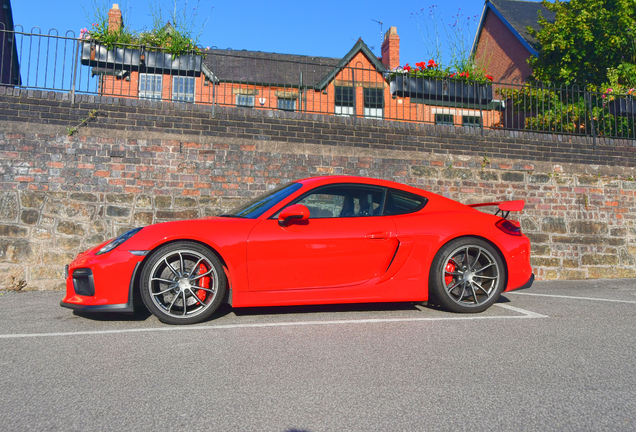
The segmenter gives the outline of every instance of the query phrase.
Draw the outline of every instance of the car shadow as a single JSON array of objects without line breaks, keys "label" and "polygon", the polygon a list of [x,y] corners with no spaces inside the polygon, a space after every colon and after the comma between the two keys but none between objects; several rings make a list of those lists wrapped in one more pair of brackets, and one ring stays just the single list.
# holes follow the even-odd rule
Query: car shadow
[{"label": "car shadow", "polygon": [[292,306],[278,306],[239,308],[232,309],[232,312],[237,316],[272,315],[301,314],[311,314],[341,312],[368,312],[391,311],[400,311],[417,310],[416,305],[420,305],[423,303],[402,302],[397,303],[367,303],[345,304],[312,305]]},{"label": "car shadow", "polygon": [[144,307],[143,309],[136,310],[134,314],[124,313],[111,312],[107,313],[89,312],[77,311],[73,311],[74,315],[91,320],[98,321],[127,321],[131,322],[138,321],[144,321],[148,319],[152,314]]},{"label": "car shadow", "polygon": [[[142,304],[139,305],[135,304],[135,314],[111,312],[106,313],[92,312],[85,312],[77,310],[73,311],[73,314],[80,317],[95,321],[102,321],[107,322],[111,321],[136,322],[145,321],[152,316],[151,312]],[[205,322],[217,319],[229,314],[232,312],[232,308],[227,304],[221,304],[215,313],[207,320],[202,322]]]},{"label": "car shadow", "polygon": [[[244,316],[257,316],[276,315],[307,314],[361,312],[382,312],[422,310],[420,308],[448,312],[437,304],[422,302],[392,302],[390,303],[366,303],[344,304],[310,305],[233,308],[227,303],[221,304],[215,313],[203,322],[212,322],[233,313],[236,317]],[[134,322],[145,321],[153,315],[142,304],[135,306],[135,314],[111,313],[101,313],[73,311],[74,315],[91,320],[108,322],[113,321]],[[509,299],[502,295],[495,303],[510,303]]]}]

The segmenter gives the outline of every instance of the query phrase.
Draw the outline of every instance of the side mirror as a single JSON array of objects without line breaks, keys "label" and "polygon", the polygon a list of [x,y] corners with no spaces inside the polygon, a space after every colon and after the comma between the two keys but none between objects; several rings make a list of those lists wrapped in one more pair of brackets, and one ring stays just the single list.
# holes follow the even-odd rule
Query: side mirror
[{"label": "side mirror", "polygon": [[295,222],[300,221],[306,220],[310,217],[310,212],[308,208],[301,204],[296,204],[286,208],[281,211],[278,218],[278,222],[279,226],[284,227],[288,226]]}]

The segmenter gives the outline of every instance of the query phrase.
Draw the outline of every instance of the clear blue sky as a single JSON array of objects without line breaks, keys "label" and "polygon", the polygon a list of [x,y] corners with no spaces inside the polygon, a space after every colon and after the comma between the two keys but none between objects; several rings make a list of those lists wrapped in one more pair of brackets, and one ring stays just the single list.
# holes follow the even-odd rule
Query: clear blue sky
[{"label": "clear blue sky", "polygon": [[[201,17],[210,16],[199,42],[203,46],[319,56],[343,57],[360,37],[380,56],[380,25],[372,20],[383,21],[383,32],[390,26],[396,26],[401,40],[401,64],[413,63],[429,59],[423,40],[412,13],[421,12],[426,17],[430,6],[437,5],[437,13],[447,26],[454,22],[453,16],[460,12],[463,23],[471,17],[469,38],[471,44],[484,4],[483,0],[453,0],[441,2],[414,1],[388,2],[384,0],[352,1],[324,0],[313,3],[284,0],[274,1],[224,1],[207,0],[200,3],[201,11],[198,22],[202,22]],[[93,0],[69,0],[65,1],[35,0],[12,0],[14,21],[28,31],[33,27],[39,27],[44,34],[54,27],[61,35],[71,29],[78,35],[81,28],[91,26],[82,5],[90,11]],[[152,20],[148,8],[149,0],[110,0],[119,3],[121,8],[128,7],[130,27],[137,29],[150,26]],[[160,3],[169,10],[173,2],[164,0]],[[188,0],[187,6],[190,11],[197,1]],[[444,37],[444,32],[440,25],[439,33]],[[186,2],[178,0],[178,4],[183,6]]]}]

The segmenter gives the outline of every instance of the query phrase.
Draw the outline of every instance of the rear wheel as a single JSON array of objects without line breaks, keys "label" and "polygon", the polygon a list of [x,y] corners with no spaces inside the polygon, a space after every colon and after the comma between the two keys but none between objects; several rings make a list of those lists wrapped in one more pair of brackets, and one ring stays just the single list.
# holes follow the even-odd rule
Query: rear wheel
[{"label": "rear wheel", "polygon": [[505,266],[498,252],[492,245],[478,238],[461,238],[452,241],[442,247],[433,260],[429,278],[429,295],[444,308],[453,312],[468,313],[482,312],[492,305],[496,301],[503,290],[506,278],[506,271]]},{"label": "rear wheel", "polygon": [[146,307],[162,322],[170,324],[189,324],[198,323],[207,319],[217,310],[224,296],[226,285],[226,277],[222,266],[217,256],[205,247],[194,242],[175,242],[162,247],[157,250],[148,258],[141,275],[141,296]]}]

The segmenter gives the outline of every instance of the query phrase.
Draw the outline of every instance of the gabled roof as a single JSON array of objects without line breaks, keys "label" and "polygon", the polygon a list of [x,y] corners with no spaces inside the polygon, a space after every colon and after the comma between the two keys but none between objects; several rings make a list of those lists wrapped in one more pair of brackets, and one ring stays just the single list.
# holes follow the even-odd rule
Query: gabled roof
[{"label": "gabled roof", "polygon": [[544,18],[549,22],[554,22],[556,14],[548,10],[539,2],[531,1],[509,0],[486,0],[478,28],[473,45],[473,53],[475,53],[487,13],[492,12],[498,17],[527,49],[533,55],[537,55],[540,48],[539,42],[532,36],[528,32],[527,27],[530,27],[537,31],[541,28],[538,22],[538,11],[541,11]]},{"label": "gabled roof", "polygon": [[222,82],[226,82],[285,87],[300,87],[302,73],[302,86],[318,89],[322,89],[331,82],[340,71],[349,64],[356,54],[362,52],[380,73],[386,72],[386,68],[376,57],[363,41],[359,39],[351,50],[342,58],[317,57],[249,51],[239,51],[215,49],[203,50],[205,56],[203,63],[214,75],[215,79]]},{"label": "gabled roof", "polygon": [[359,52],[362,52],[374,66],[378,72],[382,73],[386,72],[386,68],[378,59],[363,41],[359,39],[354,46],[338,63],[333,70],[318,83],[316,87],[321,90],[329,84],[342,69],[346,67]]},{"label": "gabled roof", "polygon": [[340,59],[334,58],[271,53],[251,51],[241,51],[214,49],[203,50],[205,56],[203,63],[214,75],[217,80],[224,82],[232,82],[259,85],[275,85],[287,87],[299,87],[302,73],[302,86],[313,87],[339,63]]}]

